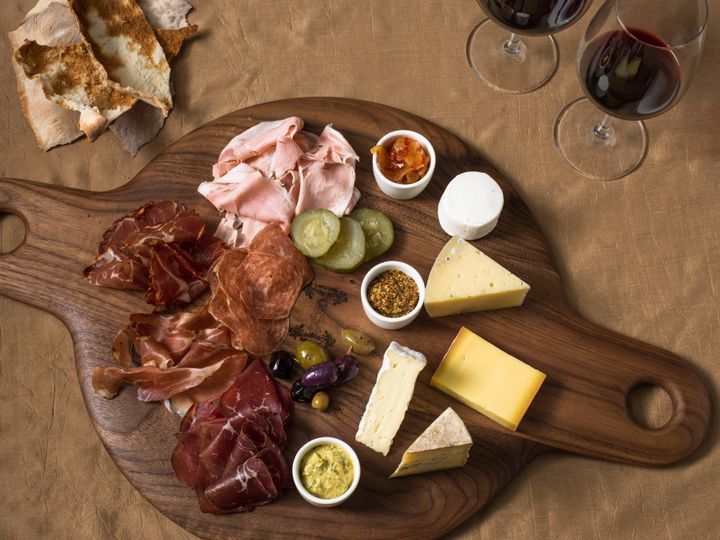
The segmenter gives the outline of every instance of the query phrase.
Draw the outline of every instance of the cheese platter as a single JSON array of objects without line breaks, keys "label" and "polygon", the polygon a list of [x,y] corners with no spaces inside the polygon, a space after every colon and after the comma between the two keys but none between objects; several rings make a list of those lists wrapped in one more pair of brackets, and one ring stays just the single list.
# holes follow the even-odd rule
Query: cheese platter
[{"label": "cheese platter", "polygon": [[[489,162],[449,132],[416,116],[381,105],[339,98],[305,98],[262,104],[230,114],[196,129],[166,149],[125,185],[113,191],[97,193],[10,179],[0,181],[0,210],[18,214],[26,225],[25,241],[14,251],[0,256],[0,293],[54,313],[66,324],[73,338],[79,384],[98,435],[125,476],[151,503],[172,520],[201,537],[425,538],[444,535],[487,505],[535,456],[556,449],[643,466],[669,465],[688,457],[702,441],[709,427],[710,403],[707,385],[688,363],[672,353],[590,324],[570,309],[542,233],[520,196]],[[90,286],[81,271],[95,257],[97,244],[109,224],[153,200],[173,199],[198,212],[211,231],[222,220],[216,209],[197,192],[199,184],[212,178],[211,172],[227,142],[258,123],[299,116],[316,136],[329,123],[345,136],[359,156],[355,186],[360,189],[362,207],[379,211],[393,222],[394,242],[378,259],[341,274],[313,262],[313,279],[299,292],[289,318],[285,349],[292,350],[303,341],[321,341],[333,358],[347,353],[340,345],[342,329],[353,328],[370,337],[377,347],[369,354],[356,357],[359,369],[354,379],[334,391],[324,413],[297,402],[283,454],[290,461],[309,440],[331,436],[349,444],[358,457],[361,472],[351,497],[332,509],[311,505],[292,489],[251,512],[220,515],[200,511],[196,495],[178,480],[170,460],[176,446],[179,419],[160,404],[137,401],[135,389],[125,388],[109,401],[93,389],[93,370],[109,365],[116,333],[127,325],[128,314],[149,311],[141,293]],[[379,260],[409,263],[427,285],[427,295],[435,294],[405,327],[392,329],[373,324],[363,313],[364,277]],[[418,133],[432,143],[432,179],[410,200],[389,197],[374,180],[375,158],[369,151],[387,133],[402,129]],[[449,237],[438,220],[438,204],[450,180],[471,170],[492,176],[502,192],[502,210],[479,227],[487,236],[463,244]],[[456,270],[472,281],[477,251],[521,282],[505,298],[507,309],[458,313],[469,309],[438,293],[432,282],[449,284]],[[418,366],[411,378],[415,386],[398,418],[383,416],[379,426],[397,423],[388,440],[378,441],[359,428],[369,412],[377,408],[371,395],[400,395],[394,381],[382,382],[381,365],[406,362],[397,358],[412,358]],[[506,355],[519,363],[512,377],[528,379],[521,402],[511,413],[503,412],[505,388],[495,386],[486,402],[473,397],[477,384],[460,385],[494,372],[487,359]],[[657,430],[636,424],[628,410],[628,395],[642,383],[660,386],[671,396],[674,411],[668,423]],[[453,349],[471,346],[484,352],[474,365],[453,372]],[[462,464],[465,455],[467,464],[407,476],[403,473],[427,459]],[[447,244],[458,253],[471,250],[443,270],[436,259]],[[467,278],[454,285],[461,296]]]}]

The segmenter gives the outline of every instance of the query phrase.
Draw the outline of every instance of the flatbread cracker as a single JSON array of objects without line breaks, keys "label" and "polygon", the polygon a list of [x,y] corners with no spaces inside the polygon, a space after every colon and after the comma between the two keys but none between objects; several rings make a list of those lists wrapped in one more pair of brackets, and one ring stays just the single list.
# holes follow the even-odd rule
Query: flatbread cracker
[{"label": "flatbread cracker", "polygon": [[77,20],[82,37],[91,46],[93,54],[105,68],[112,84],[116,84],[118,90],[125,92],[161,109],[165,117],[172,107],[169,79],[170,68],[164,53],[154,33],[143,12],[134,0],[70,0],[69,5]]}]

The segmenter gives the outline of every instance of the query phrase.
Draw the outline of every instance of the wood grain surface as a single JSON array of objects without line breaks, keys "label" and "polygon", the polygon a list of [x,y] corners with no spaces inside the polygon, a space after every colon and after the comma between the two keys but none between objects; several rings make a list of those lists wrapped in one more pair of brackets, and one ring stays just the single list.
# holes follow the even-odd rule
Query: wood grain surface
[{"label": "wood grain surface", "polygon": [[[561,283],[539,228],[516,192],[485,159],[447,131],[408,113],[371,103],[335,98],[290,99],[256,106],[220,118],[187,135],[160,154],[128,184],[114,191],[94,193],[7,179],[0,181],[0,210],[18,214],[26,224],[26,240],[12,253],[0,256],[0,293],[49,311],[65,322],[73,338],[79,379],[89,413],[106,448],[130,482],[164,514],[201,537],[339,537],[358,538],[435,537],[449,531],[483,507],[534,457],[553,448],[640,465],[667,465],[685,458],[700,444],[709,426],[710,404],[707,386],[690,366],[676,355],[590,324],[575,314],[567,305]],[[288,460],[309,437],[335,435],[353,444],[363,464],[362,480],[354,497],[342,507],[328,510],[308,506],[295,492],[286,492],[276,501],[249,514],[217,516],[200,513],[193,493],[176,479],[169,462],[179,421],[161,406],[137,402],[131,388],[110,402],[92,393],[91,369],[109,363],[112,338],[131,312],[148,311],[141,294],[93,287],[82,279],[81,269],[91,261],[102,232],[117,218],[151,199],[176,199],[199,211],[213,227],[218,214],[195,190],[200,181],[208,179],[218,153],[232,136],[256,123],[291,115],[302,116],[308,129],[317,133],[329,122],[345,134],[359,155],[358,186],[364,194],[359,205],[383,210],[396,225],[396,243],[384,258],[410,262],[426,277],[439,250],[448,239],[437,223],[436,204],[445,184],[461,171],[480,170],[492,174],[503,187],[506,204],[495,232],[475,244],[533,287],[521,308],[433,319],[423,313],[409,328],[394,332],[380,330],[365,320],[359,301],[359,286],[368,264],[346,276],[317,269],[314,283],[303,292],[293,312],[289,342],[306,334],[337,336],[341,327],[353,326],[371,334],[378,345],[378,355],[362,358],[361,374],[353,383],[332,392],[330,409],[323,415],[301,405],[289,431]],[[516,433],[512,433],[429,386],[431,376],[461,324],[497,345],[549,375]],[[413,401],[387,458],[354,442],[354,433],[373,384],[384,348],[393,339],[425,353],[430,364],[419,376]],[[375,187],[370,169],[369,148],[387,131],[403,128],[416,130],[431,139],[439,159],[429,189],[412,201],[391,201]],[[452,405],[466,423],[475,439],[469,463],[462,469],[399,479],[386,479],[411,441],[448,405]],[[628,412],[628,394],[644,382],[663,387],[673,401],[673,415],[664,427],[650,430],[635,423]]]}]

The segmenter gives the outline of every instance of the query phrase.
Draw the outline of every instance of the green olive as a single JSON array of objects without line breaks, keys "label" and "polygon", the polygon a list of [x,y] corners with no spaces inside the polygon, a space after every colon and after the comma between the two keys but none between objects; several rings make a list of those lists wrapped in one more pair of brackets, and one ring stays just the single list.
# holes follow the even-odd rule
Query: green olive
[{"label": "green olive", "polygon": [[296,346],[295,356],[303,369],[308,369],[313,366],[329,360],[330,358],[327,352],[324,348],[314,341],[307,340],[300,343]]},{"label": "green olive", "polygon": [[316,393],[312,400],[311,404],[312,408],[320,411],[324,411],[328,408],[329,404],[329,395],[325,392],[321,391]]},{"label": "green olive", "polygon": [[341,331],[340,341],[343,347],[344,348],[357,354],[364,355],[370,354],[375,349],[375,345],[371,338],[368,335],[361,331],[349,328],[343,328]]}]

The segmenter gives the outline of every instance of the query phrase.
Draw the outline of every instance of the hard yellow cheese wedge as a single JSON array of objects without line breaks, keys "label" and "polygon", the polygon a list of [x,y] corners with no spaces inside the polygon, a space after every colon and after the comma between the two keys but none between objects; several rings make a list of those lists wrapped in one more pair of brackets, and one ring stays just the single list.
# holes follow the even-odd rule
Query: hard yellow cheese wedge
[{"label": "hard yellow cheese wedge", "polygon": [[441,390],[509,429],[515,431],[517,427],[546,377],[546,375],[510,355],[463,327],[459,332],[432,378],[431,385]]},{"label": "hard yellow cheese wedge", "polygon": [[401,462],[397,468],[390,477],[392,478],[464,466],[467,461],[472,441],[470,434],[461,419],[453,409],[448,407],[411,445],[403,455]]},{"label": "hard yellow cheese wedge", "polygon": [[527,284],[460,237],[453,237],[440,252],[431,270],[427,283],[424,307],[431,317],[438,317],[447,315],[520,306],[530,288]]}]

